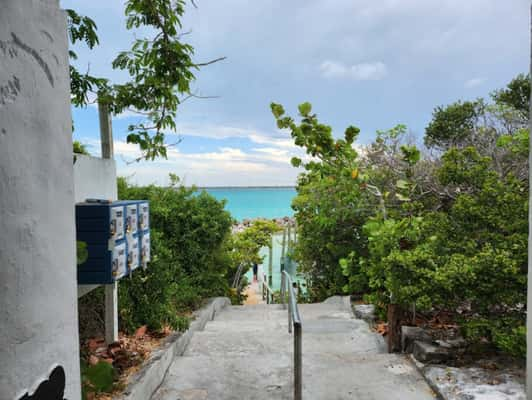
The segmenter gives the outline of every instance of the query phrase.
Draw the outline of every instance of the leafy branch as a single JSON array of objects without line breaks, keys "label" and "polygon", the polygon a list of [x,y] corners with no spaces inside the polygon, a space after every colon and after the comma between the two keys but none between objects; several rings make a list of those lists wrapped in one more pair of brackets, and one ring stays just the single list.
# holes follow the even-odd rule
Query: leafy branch
[{"label": "leafy branch", "polygon": [[[108,80],[81,73],[71,66],[71,80],[72,102],[75,106],[86,106],[89,102],[88,93],[97,94],[99,102],[104,102],[115,115],[127,111],[136,113],[142,118],[141,122],[129,124],[127,142],[140,145],[141,155],[136,161],[144,159],[153,160],[158,157],[166,158],[168,146],[165,142],[165,133],[176,131],[177,110],[180,104],[190,98],[213,98],[213,96],[200,96],[192,92],[191,84],[195,79],[194,72],[203,67],[225,60],[224,56],[205,62],[197,63],[193,61],[194,48],[181,40],[189,31],[181,32],[186,0],[128,0],[125,6],[126,26],[129,31],[144,28],[155,33],[149,38],[136,39],[130,50],[119,53],[112,63],[113,68],[127,72],[130,78],[125,84],[109,84]],[[69,34],[72,44],[82,40],[91,49],[100,42],[96,33],[97,26],[90,18],[80,16],[72,10],[68,10],[69,20]],[[71,50],[71,59],[75,60],[78,56]]]}]

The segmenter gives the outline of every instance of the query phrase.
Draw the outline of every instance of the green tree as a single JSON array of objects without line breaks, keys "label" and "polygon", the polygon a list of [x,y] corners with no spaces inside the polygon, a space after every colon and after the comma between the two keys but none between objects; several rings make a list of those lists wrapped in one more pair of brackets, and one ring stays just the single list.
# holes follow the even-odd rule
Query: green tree
[{"label": "green tree", "polygon": [[350,278],[356,275],[351,271],[343,271],[339,262],[353,251],[362,256],[365,251],[365,238],[361,230],[364,220],[375,211],[369,199],[371,195],[367,190],[366,178],[359,172],[359,156],[353,144],[359,132],[358,128],[351,126],[346,129],[342,138],[334,139],[332,132],[332,128],[319,122],[309,103],[304,103],[299,106],[300,124],[296,123],[293,118],[285,115],[282,105],[273,103],[270,107],[280,129],[288,129],[296,145],[304,148],[308,156],[307,160],[292,158],[293,166],[303,166],[306,171],[298,176],[297,195],[292,204],[298,225],[298,239],[295,251],[301,270],[308,276],[308,289],[311,300],[321,300],[333,294],[345,293],[354,287],[361,290],[365,283]]},{"label": "green tree", "polygon": [[[189,44],[184,42],[181,30],[181,19],[185,11],[185,0],[129,0],[125,2],[126,29],[150,32],[152,36],[135,40],[130,50],[119,53],[112,63],[113,68],[127,72],[130,79],[124,83],[114,84],[103,78],[81,73],[71,65],[71,83],[72,105],[78,106],[87,106],[89,93],[97,94],[99,102],[107,104],[112,112],[118,114],[126,110],[136,113],[142,117],[141,122],[129,125],[128,130],[127,142],[138,144],[142,152],[140,159],[152,160],[159,156],[166,157],[168,145],[165,141],[165,132],[176,130],[175,120],[178,108],[182,101],[192,97],[198,97],[191,90],[191,82],[195,80],[194,72],[205,66],[224,59],[223,57],[203,63],[193,62],[194,48]],[[84,42],[90,50],[99,43],[96,23],[88,17],[79,15],[73,10],[68,10],[68,30],[71,43]],[[75,52],[70,50],[71,61],[78,57]]]},{"label": "green tree", "polygon": [[518,111],[523,119],[524,120],[528,120],[529,115],[530,95],[531,90],[530,85],[530,74],[520,74],[508,84],[506,88],[496,91],[491,95],[495,102],[504,104]]},{"label": "green tree", "polygon": [[297,195],[293,203],[299,231],[296,255],[309,279],[309,290],[314,300],[335,294],[365,294],[382,312],[390,303],[405,309],[414,303],[420,312],[431,313],[443,310],[454,314],[466,337],[473,343],[483,337],[505,352],[523,357],[526,349],[525,340],[528,216],[528,166],[529,140],[528,121],[525,110],[527,78],[519,76],[505,88],[492,94],[493,103],[480,99],[473,102],[458,102],[436,109],[426,131],[425,143],[438,151],[424,155],[406,139],[406,128],[402,126],[378,132],[375,141],[358,154],[346,130],[346,139],[335,139],[329,126],[321,124],[307,102],[299,107],[301,120],[299,124],[285,114],[281,105],[271,104],[279,128],[288,129],[296,144],[306,148],[307,160],[295,159],[292,164],[305,167],[298,179]]},{"label": "green tree", "polygon": [[90,154],[87,149],[87,146],[78,141],[73,141],[73,151],[75,154],[90,155]]},{"label": "green tree", "polygon": [[251,225],[240,232],[234,233],[232,236],[232,253],[233,265],[243,265],[247,270],[254,264],[261,264],[264,258],[260,256],[260,250],[264,247],[272,247],[272,235],[280,229],[276,223],[272,221],[259,219],[254,221]]},{"label": "green tree", "polygon": [[425,131],[425,144],[429,147],[435,147],[444,150],[468,141],[473,135],[479,119],[483,112],[484,103],[481,99],[476,101],[467,101],[463,102],[459,101],[445,107],[441,106],[436,107],[433,113],[432,119]]}]

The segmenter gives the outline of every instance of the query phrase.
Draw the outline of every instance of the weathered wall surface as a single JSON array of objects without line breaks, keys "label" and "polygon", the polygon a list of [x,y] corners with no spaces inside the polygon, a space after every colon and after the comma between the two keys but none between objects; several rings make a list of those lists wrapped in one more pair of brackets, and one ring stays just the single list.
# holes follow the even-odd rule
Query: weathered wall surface
[{"label": "weathered wall surface", "polygon": [[63,366],[66,377],[65,397],[70,400],[79,400],[80,396],[76,282],[74,203],[71,130],[66,25],[65,14],[59,10],[58,0],[0,0],[0,265],[0,400],[17,399],[28,391],[33,392],[55,366]]},{"label": "weathered wall surface", "polygon": [[113,200],[117,200],[116,166],[114,159],[104,159],[81,155],[76,155],[76,161],[74,165],[74,183],[75,201],[76,203],[85,201],[88,198],[93,198]]}]

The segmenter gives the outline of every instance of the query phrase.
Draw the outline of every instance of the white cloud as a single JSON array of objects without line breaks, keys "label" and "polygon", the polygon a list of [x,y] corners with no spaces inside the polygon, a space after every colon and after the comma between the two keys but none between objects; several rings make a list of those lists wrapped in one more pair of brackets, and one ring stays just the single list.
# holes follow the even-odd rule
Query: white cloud
[{"label": "white cloud", "polygon": [[379,61],[377,62],[362,63],[351,65],[347,65],[340,62],[332,61],[324,61],[320,66],[320,71],[324,77],[329,78],[349,79],[362,81],[371,80],[380,80],[386,77],[388,73],[387,67],[384,63]]},{"label": "white cloud", "polygon": [[[255,148],[248,151],[239,148],[229,147],[220,147],[215,151],[191,153],[184,153],[174,146],[168,149],[168,159],[159,159],[154,162],[133,162],[140,154],[137,146],[115,140],[115,157],[117,161],[119,175],[129,177],[132,182],[139,184],[155,184],[164,185],[168,183],[168,173],[175,173],[184,179],[186,184],[194,184],[202,186],[236,185],[250,186],[255,185],[294,185],[297,175],[300,171],[290,165],[291,156],[297,154],[285,149],[279,149],[271,147]],[[302,152],[298,149],[298,154],[302,157]]]},{"label": "white cloud", "polygon": [[113,146],[114,148],[114,153],[123,156],[136,158],[140,155],[139,146],[138,144],[126,143],[128,142],[114,140]]},{"label": "white cloud", "polygon": [[294,141],[290,138],[269,137],[269,136],[261,134],[251,134],[249,137],[250,140],[255,143],[260,144],[279,147],[290,149],[296,148]]},{"label": "white cloud", "polygon": [[476,77],[478,78],[473,78],[468,80],[464,83],[464,87],[470,89],[468,88],[473,88],[481,85],[487,80],[484,78],[480,78]]},{"label": "white cloud", "polygon": [[263,148],[253,148],[252,150],[256,152],[268,154],[277,156],[286,155],[288,151],[283,149],[273,148],[269,147],[265,147]]},{"label": "white cloud", "polygon": [[[294,143],[287,133],[281,133],[280,131],[273,133],[262,132],[256,129],[236,127],[234,126],[205,124],[178,124],[177,129],[177,134],[183,136],[190,136],[217,139],[245,138],[256,144],[283,148],[288,149],[296,149]],[[175,132],[168,132],[171,136]]]}]

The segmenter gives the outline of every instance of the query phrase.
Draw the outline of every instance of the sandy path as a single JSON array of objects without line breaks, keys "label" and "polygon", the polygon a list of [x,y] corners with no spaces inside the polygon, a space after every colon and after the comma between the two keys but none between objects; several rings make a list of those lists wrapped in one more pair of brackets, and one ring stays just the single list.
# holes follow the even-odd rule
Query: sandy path
[{"label": "sandy path", "polygon": [[262,300],[262,297],[260,289],[258,282],[252,282],[251,284],[247,286],[244,292],[247,296],[247,298],[245,302],[244,301],[244,305],[249,305],[262,304],[266,303]]}]

